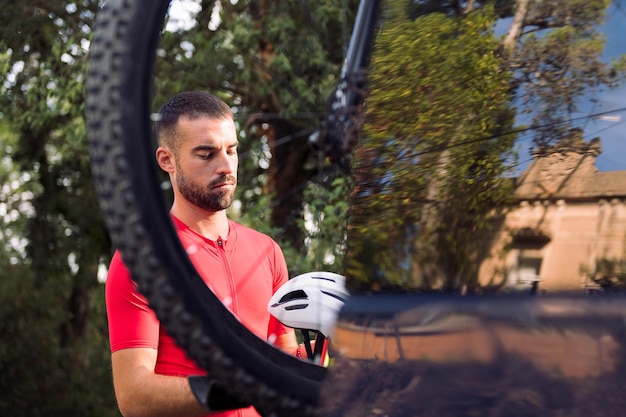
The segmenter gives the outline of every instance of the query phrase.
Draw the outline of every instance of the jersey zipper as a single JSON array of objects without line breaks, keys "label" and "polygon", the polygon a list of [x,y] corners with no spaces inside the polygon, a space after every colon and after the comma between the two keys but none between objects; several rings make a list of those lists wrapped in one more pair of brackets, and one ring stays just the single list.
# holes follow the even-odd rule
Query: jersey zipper
[{"label": "jersey zipper", "polygon": [[231,302],[230,309],[236,316],[238,313],[238,309],[236,289],[236,284],[232,272],[228,258],[224,246],[224,242],[221,237],[217,239],[217,243],[219,250],[220,256],[222,260],[224,267],[226,271],[230,292]]}]

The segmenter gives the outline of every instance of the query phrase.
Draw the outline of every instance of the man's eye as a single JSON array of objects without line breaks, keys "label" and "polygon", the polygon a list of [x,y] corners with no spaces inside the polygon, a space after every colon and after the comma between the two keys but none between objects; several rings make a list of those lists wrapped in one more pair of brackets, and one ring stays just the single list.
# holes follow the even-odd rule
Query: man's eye
[{"label": "man's eye", "polygon": [[204,160],[207,160],[211,158],[212,156],[212,154],[203,154],[199,155],[200,158]]}]

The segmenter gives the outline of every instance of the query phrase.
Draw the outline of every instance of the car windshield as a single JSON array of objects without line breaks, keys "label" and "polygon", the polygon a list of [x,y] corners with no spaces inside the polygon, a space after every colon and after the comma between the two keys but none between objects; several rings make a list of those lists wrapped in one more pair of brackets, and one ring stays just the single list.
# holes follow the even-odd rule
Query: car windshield
[{"label": "car windshield", "polygon": [[626,5],[618,1],[391,1],[384,1],[373,41],[367,78],[367,96],[361,109],[362,127],[353,155],[355,186],[352,192],[346,273],[352,292],[400,291],[404,292],[493,293],[615,292],[626,286],[626,148],[624,124],[626,116],[626,44],[622,35],[626,22]]}]

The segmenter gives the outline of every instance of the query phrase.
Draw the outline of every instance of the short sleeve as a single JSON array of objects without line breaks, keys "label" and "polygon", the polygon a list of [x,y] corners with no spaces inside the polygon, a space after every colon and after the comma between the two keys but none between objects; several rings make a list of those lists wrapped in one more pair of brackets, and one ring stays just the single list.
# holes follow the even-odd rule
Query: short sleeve
[{"label": "short sleeve", "polygon": [[105,294],[110,346],[111,352],[129,348],[157,348],[159,341],[159,323],[152,309],[148,307],[147,300],[137,291],[136,284],[132,281],[130,273],[123,262],[120,253],[116,251],[111,261],[109,268],[105,285]]}]

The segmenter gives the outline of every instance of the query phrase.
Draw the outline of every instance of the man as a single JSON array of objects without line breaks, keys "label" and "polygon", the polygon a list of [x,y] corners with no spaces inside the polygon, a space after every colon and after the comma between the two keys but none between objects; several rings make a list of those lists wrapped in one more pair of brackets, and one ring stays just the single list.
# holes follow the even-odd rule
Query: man
[{"label": "man", "polygon": [[[299,356],[300,350],[293,330],[282,325],[267,312],[267,304],[272,294],[288,280],[287,266],[281,249],[270,237],[236,223],[227,218],[226,209],[231,205],[237,182],[238,155],[237,150],[238,141],[232,111],[222,100],[204,92],[193,91],[175,95],[160,109],[156,127],[159,145],[156,154],[157,163],[168,174],[172,184],[174,197],[170,213],[181,240],[197,270],[211,289],[249,330],[287,352]],[[120,411],[126,417],[191,417],[217,414],[200,406],[189,385],[188,377],[207,373],[196,366],[165,332],[132,281],[117,251],[111,262],[106,284],[106,301],[112,356],[113,382]],[[252,406],[218,414],[225,416],[258,416]]]}]

